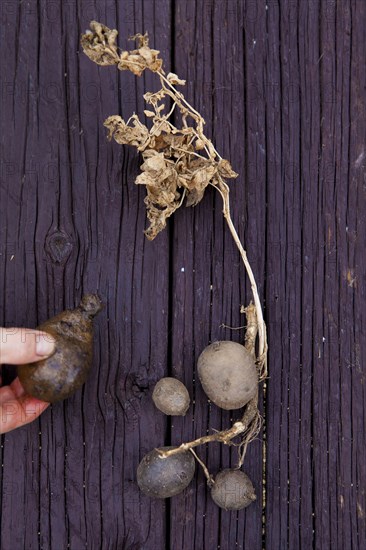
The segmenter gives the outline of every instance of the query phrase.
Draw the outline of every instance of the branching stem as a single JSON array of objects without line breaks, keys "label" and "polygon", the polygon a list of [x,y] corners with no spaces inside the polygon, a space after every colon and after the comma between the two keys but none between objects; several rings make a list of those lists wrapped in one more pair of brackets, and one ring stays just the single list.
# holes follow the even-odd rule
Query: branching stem
[{"label": "branching stem", "polygon": [[[233,222],[230,209],[229,188],[224,179],[238,177],[229,162],[221,157],[211,141],[204,133],[204,119],[174,86],[186,83],[172,73],[165,75],[158,50],[149,48],[147,35],[136,34],[137,50],[119,53],[116,43],[117,32],[93,20],[91,30],[82,36],[82,45],[85,53],[95,62],[101,65],[117,65],[119,70],[129,70],[139,77],[146,68],[157,74],[162,88],[157,92],[144,94],[146,101],[153,106],[155,113],[147,112],[147,116],[153,116],[153,125],[150,129],[143,124],[135,113],[126,123],[118,115],[107,118],[105,125],[118,143],[134,145],[141,152],[144,160],[141,173],[136,179],[136,183],[146,185],[147,193],[145,200],[150,226],[146,233],[149,239],[153,239],[165,227],[167,218],[187,199],[187,204],[195,206],[202,198],[206,187],[211,184],[221,196],[223,203],[223,213],[226,223],[239,252],[250,282],[254,303],[242,310],[246,314],[247,322],[244,346],[256,359],[259,382],[267,377],[267,335],[256,281],[245,250]],[[207,480],[212,479],[206,467],[193,450],[197,446],[215,441],[228,445],[237,445],[239,449],[239,468],[243,463],[248,443],[256,437],[261,427],[261,418],[258,411],[258,393],[246,404],[242,418],[234,423],[229,429],[204,436],[167,451],[158,450],[162,458],[190,450],[204,469]],[[169,119],[177,108],[180,112],[182,126],[178,129]],[[171,98],[173,103],[167,115],[163,115],[165,97]],[[241,441],[238,445],[231,440],[241,435]],[[255,348],[258,336],[258,353]]]}]

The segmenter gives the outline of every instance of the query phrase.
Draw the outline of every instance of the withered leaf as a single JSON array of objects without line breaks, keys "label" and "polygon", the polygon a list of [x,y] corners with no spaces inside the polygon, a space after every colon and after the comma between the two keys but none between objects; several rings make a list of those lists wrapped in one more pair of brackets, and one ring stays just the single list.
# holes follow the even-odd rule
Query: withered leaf
[{"label": "withered leaf", "polygon": [[153,240],[166,226],[167,220],[174,212],[179,206],[179,202],[163,210],[157,208],[150,204],[149,205],[148,197],[145,198],[145,203],[147,207],[147,215],[150,225],[145,232],[146,237],[150,240]]},{"label": "withered leaf", "polygon": [[141,48],[128,52],[122,52],[118,66],[119,70],[129,70],[137,76],[141,76],[142,72],[147,68],[154,72],[159,71],[162,67],[162,60],[158,56],[160,51],[151,49],[147,46],[142,46]]},{"label": "withered leaf", "polygon": [[98,22],[92,21],[90,25],[91,30],[81,36],[81,44],[85,53],[91,60],[100,65],[110,65],[117,64],[120,70],[129,70],[137,76],[141,76],[142,72],[147,68],[154,72],[162,70],[162,61],[159,57],[159,50],[151,49],[148,45],[148,36],[139,34],[134,37],[138,44],[138,49],[129,52],[125,51],[119,55],[117,50],[116,39],[118,34],[118,30],[112,30]]},{"label": "withered leaf", "polygon": [[160,173],[166,169],[166,160],[163,153],[155,153],[155,154],[146,159],[140,168],[143,171],[151,172],[155,177],[158,177]]},{"label": "withered leaf", "polygon": [[170,73],[172,72],[168,73],[167,77],[166,77],[169,82],[173,85],[184,85],[186,84],[186,80],[181,79],[174,73]]},{"label": "withered leaf", "polygon": [[150,136],[148,128],[139,121],[137,115],[133,115],[131,118],[133,121],[133,126],[127,125],[123,119],[117,115],[108,117],[103,124],[108,130],[108,140],[114,138],[117,143],[131,145],[136,147],[141,151],[145,149],[149,144]]},{"label": "withered leaf", "polygon": [[149,39],[148,34],[146,31],[144,35],[140,34],[142,33],[137,33],[134,35],[129,37],[129,40],[132,41],[136,41],[137,43],[137,47],[140,48],[145,47],[143,46],[148,46],[149,42]]},{"label": "withered leaf", "polygon": [[229,161],[224,159],[223,159],[219,161],[218,166],[218,171],[221,176],[225,178],[234,178],[238,177],[238,174],[233,170]]},{"label": "withered leaf", "polygon": [[196,150],[200,150],[204,149],[205,144],[204,143],[201,139],[197,138],[195,142],[195,148]]},{"label": "withered leaf", "polygon": [[118,30],[112,30],[102,24],[92,20],[90,24],[91,31],[86,31],[81,37],[81,45],[85,54],[93,61],[98,64],[103,66],[108,65],[118,64],[119,60],[119,56],[117,51],[116,40],[118,34]]},{"label": "withered leaf", "polygon": [[146,67],[146,66],[141,60],[140,56],[132,54],[128,54],[128,52],[124,52],[121,57],[118,67],[121,70],[128,70],[132,72],[135,76],[141,76]]},{"label": "withered leaf", "polygon": [[160,90],[160,91],[154,93],[150,92],[145,93],[144,96],[143,96],[146,102],[151,104],[155,105],[166,96],[164,90]]},{"label": "withered leaf", "polygon": [[217,170],[216,166],[206,166],[197,170],[194,174],[189,186],[190,189],[196,189],[197,191],[201,191],[205,189],[210,182]]},{"label": "withered leaf", "polygon": [[164,120],[159,120],[155,121],[154,125],[151,129],[151,133],[155,136],[159,136],[163,133],[166,135],[170,134],[171,130],[169,123]]},{"label": "withered leaf", "polygon": [[[187,104],[182,94],[173,88],[174,85],[184,85],[185,81],[172,72],[163,78],[162,60],[158,57],[160,52],[149,47],[148,36],[139,34],[132,37],[137,43],[136,49],[118,54],[116,43],[117,31],[111,30],[97,22],[92,22],[90,31],[83,35],[82,42],[85,53],[94,61],[100,64],[117,64],[120,70],[129,70],[134,74],[140,76],[145,69],[159,71],[162,88],[154,93],[148,92],[144,94],[145,101],[152,106],[153,110],[145,109],[144,114],[153,121],[150,130],[143,124],[135,114],[126,122],[119,116],[110,116],[104,124],[108,130],[108,138],[122,144],[134,145],[142,154],[143,160],[140,173],[134,183],[146,186],[145,204],[150,225],[145,232],[150,241],[166,226],[167,220],[181,205],[185,197],[187,206],[194,206],[203,198],[206,187],[210,184],[216,186],[220,184],[220,178],[233,178],[238,176],[226,159],[220,160],[212,143],[204,134],[203,127],[205,123],[201,115]],[[179,127],[173,124],[165,110],[164,99],[173,100],[181,115]],[[169,104],[170,114],[174,111]]]}]

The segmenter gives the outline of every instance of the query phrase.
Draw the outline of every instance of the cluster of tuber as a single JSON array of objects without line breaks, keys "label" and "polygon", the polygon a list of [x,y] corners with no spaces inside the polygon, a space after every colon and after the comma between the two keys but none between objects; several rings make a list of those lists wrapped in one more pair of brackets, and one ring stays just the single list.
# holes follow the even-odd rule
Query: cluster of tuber
[{"label": "cluster of tuber", "polygon": [[[238,177],[228,160],[222,158],[204,132],[204,119],[187,101],[177,87],[186,83],[175,74],[164,72],[158,50],[150,48],[147,34],[131,37],[138,43],[135,50],[121,52],[116,43],[118,32],[92,20],[90,28],[80,39],[85,54],[94,62],[102,66],[111,65],[139,76],[146,70],[152,71],[160,79],[161,89],[153,93],[148,92],[143,95],[149,107],[143,112],[151,124],[148,128],[135,113],[126,122],[118,115],[108,117],[104,124],[109,132],[108,138],[120,144],[134,145],[142,157],[141,172],[134,182],[146,188],[145,202],[149,226],[145,232],[148,239],[152,240],[165,228],[168,218],[185,202],[186,206],[195,206],[201,201],[209,185],[220,194],[223,204],[223,215],[244,264],[252,290],[254,303],[241,310],[248,317],[244,346],[231,342],[214,342],[203,351],[198,360],[198,374],[206,394],[214,404],[226,410],[245,408],[242,417],[226,430],[204,436],[176,447],[164,447],[152,450],[142,459],[137,471],[137,481],[142,491],[151,497],[164,498],[173,496],[185,489],[193,477],[196,459],[203,468],[214,501],[224,509],[241,509],[255,500],[254,488],[248,476],[241,470],[248,445],[258,434],[261,426],[261,419],[258,409],[258,383],[267,377],[267,348],[266,329],[255,278],[243,246],[231,218],[228,186],[225,179]],[[235,444],[239,450],[237,468],[224,470],[214,478],[192,448],[214,441],[229,445]],[[180,382],[169,377],[159,381],[154,390],[153,399],[157,408],[166,414],[185,415],[189,406],[189,394]],[[235,438],[240,438],[240,443],[234,443]],[[235,487],[235,498],[230,497]]]},{"label": "cluster of tuber", "polygon": [[[192,444],[185,444],[185,448],[178,453],[177,448],[169,447],[155,449],[144,456],[137,469],[137,482],[141,490],[148,496],[156,498],[167,498],[177,495],[187,487],[194,475],[195,457],[204,468],[213,501],[220,507],[226,510],[239,510],[247,506],[256,499],[254,488],[248,476],[239,469],[226,469],[218,473],[214,479],[209,473],[205,465],[192,450],[194,445],[203,442],[198,440]],[[240,409],[252,400],[256,400],[258,391],[258,375],[254,355],[245,346],[229,341],[219,341],[211,344],[205,348],[198,358],[197,368],[199,377],[206,394],[215,405],[226,410]],[[152,398],[157,408],[168,415],[185,415],[190,402],[188,391],[183,383],[173,377],[166,377],[158,381],[153,390]],[[249,307],[249,317],[254,314],[254,309]],[[255,434],[251,430],[250,437],[255,436],[258,430],[256,426]],[[218,432],[217,441],[223,433]]]},{"label": "cluster of tuber", "polygon": [[89,294],[83,297],[79,306],[73,310],[66,310],[37,327],[40,330],[52,336],[55,340],[55,351],[50,357],[33,363],[18,366],[17,370],[19,379],[27,394],[50,403],[66,399],[84,384],[92,363],[93,341],[93,319],[103,306],[97,295]]}]

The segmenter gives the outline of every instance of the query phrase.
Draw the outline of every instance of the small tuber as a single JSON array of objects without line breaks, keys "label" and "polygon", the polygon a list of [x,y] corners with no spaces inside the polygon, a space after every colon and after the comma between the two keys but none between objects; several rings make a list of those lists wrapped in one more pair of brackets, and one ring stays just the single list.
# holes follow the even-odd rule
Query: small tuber
[{"label": "small tuber", "polygon": [[225,469],[218,473],[211,488],[211,495],[215,503],[220,507],[226,510],[239,510],[246,507],[256,499],[254,488],[250,479],[245,473],[237,469]]},{"label": "small tuber", "polygon": [[155,386],[153,391],[152,398],[156,407],[166,415],[177,416],[185,416],[190,404],[190,399],[188,391],[185,385],[177,379],[172,377],[166,377],[159,380]]}]

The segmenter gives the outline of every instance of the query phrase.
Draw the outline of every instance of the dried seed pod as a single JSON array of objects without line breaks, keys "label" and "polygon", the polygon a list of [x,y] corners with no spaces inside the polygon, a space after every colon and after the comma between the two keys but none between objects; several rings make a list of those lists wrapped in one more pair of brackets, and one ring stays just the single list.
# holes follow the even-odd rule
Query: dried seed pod
[{"label": "dried seed pod", "polygon": [[225,410],[229,410],[241,408],[253,398],[257,392],[258,378],[254,357],[248,352],[244,346],[230,341],[219,341],[208,345],[198,358],[198,374],[205,392],[212,402]]},{"label": "dried seed pod", "polygon": [[47,402],[54,402],[65,399],[71,395],[84,384],[92,363],[93,335],[93,318],[102,309],[102,304],[98,296],[90,294],[84,296],[79,306],[73,310],[67,310],[50,319],[36,328],[49,334],[56,340],[54,353],[48,358],[29,364],[18,366],[18,377],[27,394]]},{"label": "dried seed pod", "polygon": [[[137,469],[137,482],[142,492],[148,496],[155,498],[168,498],[176,495],[183,491],[190,483],[195,473],[195,460],[192,454],[188,451],[165,458],[161,457],[156,448],[144,456]],[[174,447],[162,447],[161,450],[168,450]]]},{"label": "dried seed pod", "polygon": [[166,377],[159,380],[155,386],[153,391],[152,398],[156,407],[166,415],[177,416],[184,416],[189,408],[190,402],[190,397],[186,386],[180,381],[172,377]]},{"label": "dried seed pod", "polygon": [[218,473],[211,488],[211,495],[215,503],[220,507],[226,510],[239,510],[246,507],[254,501],[257,500],[252,482],[246,474],[240,470],[234,469],[226,469]]}]

